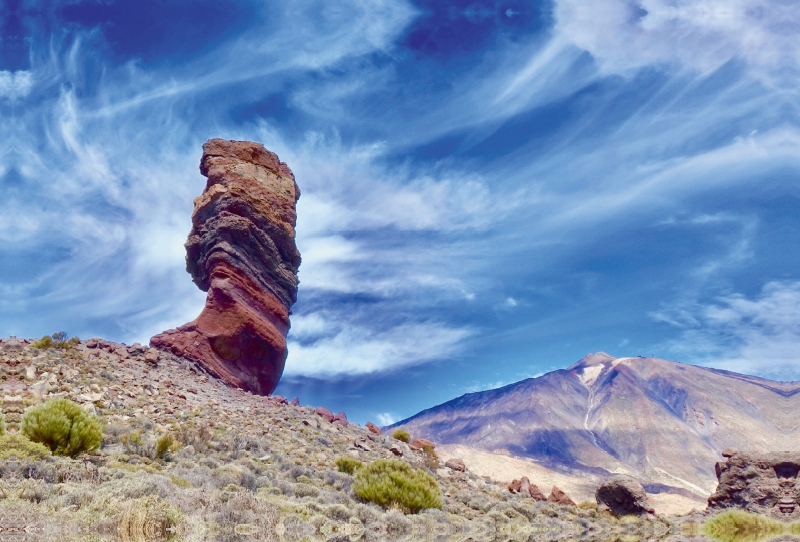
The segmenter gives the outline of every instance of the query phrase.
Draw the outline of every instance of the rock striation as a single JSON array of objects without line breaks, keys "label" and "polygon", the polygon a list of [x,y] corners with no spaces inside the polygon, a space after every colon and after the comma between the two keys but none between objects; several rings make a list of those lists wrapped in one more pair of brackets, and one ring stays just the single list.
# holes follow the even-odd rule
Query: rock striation
[{"label": "rock striation", "polygon": [[194,361],[216,376],[239,388],[266,395],[274,390],[282,374],[287,354],[286,338],[289,328],[290,307],[296,302],[300,256],[295,244],[296,205],[300,192],[292,172],[276,155],[257,143],[212,139],[204,144],[200,170],[208,178],[205,190],[194,202],[191,231],[186,244],[186,268],[199,288],[208,293],[204,309],[194,321],[151,338],[151,346]]},{"label": "rock striation", "polygon": [[797,480],[800,469],[800,452],[780,452],[764,454],[745,453],[727,449],[721,454],[728,460],[716,464],[715,470],[719,481],[718,489],[708,499],[709,509],[739,508],[752,512],[788,520],[800,519],[800,485]]}]

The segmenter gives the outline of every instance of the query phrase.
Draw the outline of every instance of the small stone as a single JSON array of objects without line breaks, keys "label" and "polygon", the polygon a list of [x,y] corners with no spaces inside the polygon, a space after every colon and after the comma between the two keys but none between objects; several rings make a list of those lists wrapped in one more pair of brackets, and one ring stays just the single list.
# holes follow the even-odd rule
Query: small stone
[{"label": "small stone", "polygon": [[554,503],[563,505],[576,506],[576,504],[561,490],[556,486],[554,486],[551,491],[551,493],[547,500]]},{"label": "small stone", "polygon": [[446,467],[455,471],[460,472],[466,472],[466,465],[462,459],[452,458],[446,461],[445,466]]},{"label": "small stone", "polygon": [[153,365],[157,365],[158,360],[159,356],[159,351],[154,348],[149,348],[145,353],[145,361]]},{"label": "small stone", "polygon": [[396,456],[401,457],[403,456],[403,452],[399,446],[395,444],[396,445],[392,445],[389,449],[390,452]]},{"label": "small stone", "polygon": [[435,444],[431,441],[427,439],[421,438],[415,438],[409,445],[412,451],[417,451],[427,447],[434,448]]}]

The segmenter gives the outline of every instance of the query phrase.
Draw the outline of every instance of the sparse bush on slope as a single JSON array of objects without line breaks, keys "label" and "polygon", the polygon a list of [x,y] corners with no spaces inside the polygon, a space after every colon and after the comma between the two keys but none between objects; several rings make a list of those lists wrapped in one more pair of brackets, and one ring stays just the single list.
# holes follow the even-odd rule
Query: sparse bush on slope
[{"label": "sparse bush on slope", "polygon": [[89,413],[75,403],[67,399],[61,398],[51,400],[28,409],[23,416],[21,426],[22,433],[32,441],[40,443],[46,446],[55,454],[73,457],[81,453],[95,450],[100,447],[102,440],[102,430],[100,422],[95,415]]},{"label": "sparse bush on slope", "polygon": [[410,439],[410,436],[408,432],[404,430],[399,429],[392,431],[392,436],[396,439],[406,443],[408,443]]},{"label": "sparse bush on slope", "polygon": [[363,463],[359,460],[355,458],[347,456],[341,456],[336,459],[336,464],[338,468],[339,472],[347,473],[352,475],[355,471],[363,466]]},{"label": "sparse bush on slope", "polygon": [[442,509],[441,492],[435,479],[423,471],[415,468],[402,461],[379,459],[357,470],[352,488],[355,493],[363,499],[387,507],[396,506],[400,508],[406,513],[416,513],[422,510],[432,508]]},{"label": "sparse bush on slope", "polygon": [[67,349],[79,343],[78,337],[74,337],[70,339],[67,339],[67,333],[62,331],[53,334],[49,336],[44,336],[39,340],[33,343],[33,347],[40,349],[54,348],[63,349]]},{"label": "sparse bush on slope", "polygon": [[5,434],[0,437],[0,460],[5,460],[13,456],[20,460],[31,460],[35,461],[43,459],[51,454],[50,450],[42,444],[33,442],[21,435],[17,434]]}]

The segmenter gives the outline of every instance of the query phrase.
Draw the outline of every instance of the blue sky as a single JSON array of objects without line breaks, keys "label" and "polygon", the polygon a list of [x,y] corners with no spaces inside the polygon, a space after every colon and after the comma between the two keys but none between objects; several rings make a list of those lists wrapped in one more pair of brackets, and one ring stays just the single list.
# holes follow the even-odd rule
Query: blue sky
[{"label": "blue sky", "polygon": [[491,388],[569,365],[589,352],[602,350],[616,356],[651,355],[782,379],[800,379],[800,138],[798,104],[800,7],[788,0],[507,0],[168,1],[132,0],[41,1],[7,0],[2,4],[0,75],[2,213],[0,217],[0,334],[34,338],[55,331],[132,343],[195,318],[205,300],[184,269],[184,247],[193,201],[205,184],[197,168],[203,142],[211,137],[259,140],[291,166],[302,189],[296,238],[303,257],[286,373],[277,393],[345,412],[356,421],[391,422],[469,391]]}]

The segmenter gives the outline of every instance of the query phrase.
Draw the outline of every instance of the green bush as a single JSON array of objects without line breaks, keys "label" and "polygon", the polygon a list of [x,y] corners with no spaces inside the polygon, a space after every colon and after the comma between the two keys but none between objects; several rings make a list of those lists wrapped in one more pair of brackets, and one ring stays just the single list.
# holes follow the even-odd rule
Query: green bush
[{"label": "green bush", "polygon": [[40,460],[52,454],[50,450],[42,444],[33,442],[19,434],[5,434],[0,437],[0,460],[5,460],[13,456],[20,460]]},{"label": "green bush", "polygon": [[708,538],[717,542],[757,542],[774,538],[783,535],[797,535],[797,523],[786,523],[764,516],[740,510],[726,510],[709,519],[702,525],[701,530]]},{"label": "green bush", "polygon": [[98,449],[102,442],[102,426],[96,416],[86,411],[77,404],[67,399],[59,398],[42,403],[28,409],[23,416],[21,426],[22,432],[32,441],[40,443],[46,446],[54,453],[73,457],[81,453]]},{"label": "green bush", "polygon": [[67,349],[79,343],[78,337],[74,337],[70,339],[67,339],[67,333],[62,331],[53,334],[50,336],[44,336],[39,340],[34,342],[33,345],[35,348],[42,349],[52,348]]},{"label": "green bush", "polygon": [[363,466],[363,463],[359,460],[355,458],[348,456],[339,456],[335,462],[338,468],[339,472],[347,473],[352,475],[355,471]]},{"label": "green bush", "polygon": [[0,411],[0,435],[4,435],[6,431],[5,419],[2,413]]},{"label": "green bush", "polygon": [[164,458],[172,449],[175,444],[175,439],[171,433],[166,433],[157,438],[156,445],[155,453],[158,458]]},{"label": "green bush", "polygon": [[400,429],[399,429],[392,431],[392,436],[396,439],[406,443],[408,443],[410,439],[410,436],[408,432]]},{"label": "green bush", "polygon": [[375,503],[385,508],[393,506],[397,506],[406,513],[416,513],[424,509],[435,508],[442,509],[441,492],[435,479],[423,471],[412,467],[404,462],[396,460],[385,460],[381,459],[361,468],[356,471],[352,488],[356,495],[367,501]]}]

